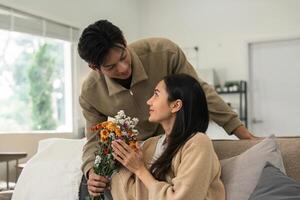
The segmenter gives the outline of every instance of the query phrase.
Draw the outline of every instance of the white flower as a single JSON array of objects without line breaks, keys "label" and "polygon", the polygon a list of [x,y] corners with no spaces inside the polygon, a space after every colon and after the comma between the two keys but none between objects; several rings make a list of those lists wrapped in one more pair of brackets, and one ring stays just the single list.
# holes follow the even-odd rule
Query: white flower
[{"label": "white flower", "polygon": [[112,133],[108,136],[113,140],[117,139],[116,138],[114,133]]},{"label": "white flower", "polygon": [[124,129],[122,128],[128,129],[132,129],[138,124],[139,120],[136,118],[132,118],[128,116],[126,116],[125,112],[122,110],[120,110],[117,114],[114,119],[116,124],[117,124],[120,129]]},{"label": "white flower", "polygon": [[124,125],[125,120],[124,119],[120,119],[119,121],[118,119],[118,124],[123,125]]},{"label": "white flower", "polygon": [[128,135],[127,131],[122,131],[122,135],[124,136],[128,136]]},{"label": "white flower", "polygon": [[123,118],[126,116],[124,111],[122,110],[120,110],[117,114],[118,117]]},{"label": "white flower", "polygon": [[95,164],[98,165],[101,163],[101,158],[98,154],[95,159]]},{"label": "white flower", "polygon": [[130,124],[129,128],[132,129],[136,126],[134,124]]},{"label": "white flower", "polygon": [[135,126],[136,124],[137,126],[138,121],[139,122],[138,118],[133,118],[132,120]]},{"label": "white flower", "polygon": [[132,129],[132,132],[135,134],[133,135],[138,135],[138,131],[136,129]]}]

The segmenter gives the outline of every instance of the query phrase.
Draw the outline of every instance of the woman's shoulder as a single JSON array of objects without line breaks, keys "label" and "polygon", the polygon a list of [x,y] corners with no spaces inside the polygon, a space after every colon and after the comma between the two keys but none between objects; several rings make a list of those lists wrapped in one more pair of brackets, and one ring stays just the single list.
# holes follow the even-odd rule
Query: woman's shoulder
[{"label": "woman's shoulder", "polygon": [[198,132],[194,134],[189,140],[191,142],[211,142],[211,140],[206,134],[201,132]]},{"label": "woman's shoulder", "polygon": [[203,147],[205,147],[209,148],[213,147],[211,139],[204,133],[198,132],[195,134],[185,143],[184,148],[186,148],[192,146],[194,147],[192,148],[196,148],[203,149]]}]

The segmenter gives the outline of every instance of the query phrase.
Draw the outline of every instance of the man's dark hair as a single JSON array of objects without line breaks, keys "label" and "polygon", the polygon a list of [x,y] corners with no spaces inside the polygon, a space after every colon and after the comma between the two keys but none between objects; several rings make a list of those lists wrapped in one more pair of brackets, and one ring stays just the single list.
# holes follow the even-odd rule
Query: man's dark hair
[{"label": "man's dark hair", "polygon": [[168,95],[168,101],[172,102],[178,99],[182,100],[182,108],[177,112],[175,121],[170,134],[167,141],[167,146],[165,150],[162,154],[153,164],[150,169],[150,170],[155,178],[161,181],[166,181],[166,176],[171,167],[172,160],[173,158],[179,150],[193,135],[199,133],[197,132],[205,133],[208,127],[209,120],[209,116],[207,103],[205,94],[203,90],[198,81],[194,78],[188,75],[184,74],[174,74],[167,76],[163,79],[165,84]]},{"label": "man's dark hair", "polygon": [[105,57],[111,48],[115,47],[117,44],[121,44],[126,47],[126,43],[122,31],[118,27],[114,25],[110,22],[106,20],[100,20],[95,22],[84,29],[78,43],[78,52],[81,58],[85,60],[87,63],[98,66],[102,65]]}]

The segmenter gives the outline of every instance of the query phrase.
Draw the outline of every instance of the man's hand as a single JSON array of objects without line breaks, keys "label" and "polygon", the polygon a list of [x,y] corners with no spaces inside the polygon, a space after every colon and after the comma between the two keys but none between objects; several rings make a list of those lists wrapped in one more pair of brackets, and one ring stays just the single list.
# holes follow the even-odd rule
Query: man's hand
[{"label": "man's hand", "polygon": [[92,168],[88,172],[88,182],[87,180],[88,190],[89,194],[94,197],[99,196],[101,192],[104,192],[109,182],[110,181],[106,178],[102,176],[97,175]]},{"label": "man's hand", "polygon": [[258,139],[260,138],[253,135],[253,134],[249,132],[247,128],[244,126],[242,125],[240,126],[233,131],[233,135],[234,134],[240,139]]}]

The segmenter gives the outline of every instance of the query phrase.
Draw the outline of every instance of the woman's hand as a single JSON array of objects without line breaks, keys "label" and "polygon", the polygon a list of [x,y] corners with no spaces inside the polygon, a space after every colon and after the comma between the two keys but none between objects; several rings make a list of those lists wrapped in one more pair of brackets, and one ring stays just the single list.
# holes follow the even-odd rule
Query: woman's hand
[{"label": "woman's hand", "polygon": [[139,147],[137,151],[133,150],[129,145],[127,145],[124,141],[118,140],[112,142],[112,147],[114,151],[114,158],[118,161],[129,170],[135,174],[139,171],[146,169],[146,168],[142,159],[142,153]]}]

